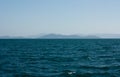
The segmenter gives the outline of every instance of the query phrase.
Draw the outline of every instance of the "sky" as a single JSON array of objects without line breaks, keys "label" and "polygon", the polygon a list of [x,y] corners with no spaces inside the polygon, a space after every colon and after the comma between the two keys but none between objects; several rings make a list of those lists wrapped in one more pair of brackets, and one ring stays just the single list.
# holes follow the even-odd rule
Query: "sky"
[{"label": "sky", "polygon": [[8,36],[6,35],[15,36],[22,36],[35,35],[43,33],[47,33],[66,34],[110,34],[120,34],[120,0],[0,0],[0,36]]}]

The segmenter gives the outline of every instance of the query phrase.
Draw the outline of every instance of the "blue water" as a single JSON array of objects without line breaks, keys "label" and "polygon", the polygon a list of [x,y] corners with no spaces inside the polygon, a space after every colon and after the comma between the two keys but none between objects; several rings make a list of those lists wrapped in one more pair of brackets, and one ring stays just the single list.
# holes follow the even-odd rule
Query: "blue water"
[{"label": "blue water", "polygon": [[5,40],[0,40],[0,77],[120,77],[120,40],[118,39],[72,39],[45,39],[20,39],[3,39]]}]

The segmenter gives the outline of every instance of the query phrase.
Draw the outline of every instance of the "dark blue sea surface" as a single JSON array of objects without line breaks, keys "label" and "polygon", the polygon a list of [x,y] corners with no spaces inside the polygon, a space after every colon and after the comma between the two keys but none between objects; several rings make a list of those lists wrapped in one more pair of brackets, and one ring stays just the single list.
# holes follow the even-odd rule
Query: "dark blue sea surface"
[{"label": "dark blue sea surface", "polygon": [[0,77],[120,77],[120,40],[118,39],[2,39],[0,41]]}]

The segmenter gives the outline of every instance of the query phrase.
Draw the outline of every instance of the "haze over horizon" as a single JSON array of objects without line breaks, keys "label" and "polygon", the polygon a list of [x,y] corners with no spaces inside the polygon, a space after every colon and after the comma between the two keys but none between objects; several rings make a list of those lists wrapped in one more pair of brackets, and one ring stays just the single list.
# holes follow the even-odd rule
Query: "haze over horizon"
[{"label": "haze over horizon", "polygon": [[120,34],[120,22],[119,24],[120,18],[120,0],[0,0],[0,36],[7,36],[5,35],[12,36],[23,36],[36,35],[42,33],[49,34],[47,33],[64,34],[108,34]]}]

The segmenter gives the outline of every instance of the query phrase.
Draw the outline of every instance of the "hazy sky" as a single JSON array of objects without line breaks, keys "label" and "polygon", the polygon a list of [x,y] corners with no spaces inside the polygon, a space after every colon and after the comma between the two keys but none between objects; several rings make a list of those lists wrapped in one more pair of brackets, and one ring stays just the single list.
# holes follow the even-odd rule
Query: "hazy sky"
[{"label": "hazy sky", "polygon": [[34,35],[42,33],[52,33],[71,34],[87,34],[106,33],[104,34],[110,33],[114,34],[115,33],[119,34],[120,32],[120,0],[0,0],[0,36],[5,35],[21,36],[30,35]]}]

